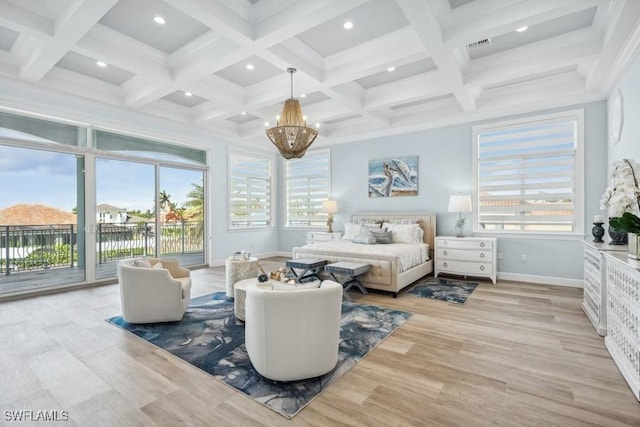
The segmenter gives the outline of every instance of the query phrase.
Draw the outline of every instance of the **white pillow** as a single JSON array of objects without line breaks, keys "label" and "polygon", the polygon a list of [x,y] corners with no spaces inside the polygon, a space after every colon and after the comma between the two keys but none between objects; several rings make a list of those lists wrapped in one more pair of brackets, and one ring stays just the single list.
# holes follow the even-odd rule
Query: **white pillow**
[{"label": "white pillow", "polygon": [[343,237],[341,238],[344,240],[352,240],[357,236],[361,234],[362,234],[362,230],[363,226],[359,224],[349,223],[345,223],[345,232]]},{"label": "white pillow", "polygon": [[162,263],[161,262],[157,262],[154,266],[153,264],[153,268],[158,269],[163,269],[164,267]]},{"label": "white pillow", "polygon": [[392,243],[422,243],[423,232],[417,224],[398,224],[384,223],[383,225],[387,230],[392,232],[391,237]]},{"label": "white pillow", "polygon": [[149,260],[145,259],[137,259],[135,260],[134,261],[134,265],[137,267],[143,267],[150,268],[152,267]]}]

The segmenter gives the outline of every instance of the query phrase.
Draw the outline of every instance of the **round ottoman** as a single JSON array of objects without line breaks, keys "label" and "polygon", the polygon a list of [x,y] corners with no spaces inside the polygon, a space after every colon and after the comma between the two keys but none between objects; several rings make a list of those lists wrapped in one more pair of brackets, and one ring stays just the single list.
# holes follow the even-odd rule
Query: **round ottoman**
[{"label": "round ottoman", "polygon": [[255,278],[261,274],[258,258],[252,257],[246,260],[233,260],[233,256],[226,259],[225,265],[226,295],[228,299],[234,298],[234,284],[242,279]]}]

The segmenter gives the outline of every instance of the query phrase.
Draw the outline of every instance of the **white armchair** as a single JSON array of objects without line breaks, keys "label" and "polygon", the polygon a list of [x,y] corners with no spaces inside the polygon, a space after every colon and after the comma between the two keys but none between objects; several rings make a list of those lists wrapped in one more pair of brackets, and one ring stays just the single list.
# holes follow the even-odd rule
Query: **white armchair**
[{"label": "white armchair", "polygon": [[245,314],[245,344],[250,360],[257,371],[264,377],[279,381],[291,381],[320,376],[332,370],[337,364],[343,288],[340,284],[326,279],[319,288],[296,290],[274,290],[261,288],[254,284],[247,286]]},{"label": "white armchair", "polygon": [[[189,269],[182,268],[177,260],[152,258],[132,259],[121,260],[118,265],[118,276],[120,287],[121,301],[124,320],[130,323],[149,323],[175,321],[181,320],[190,302],[191,281]],[[158,261],[162,264],[162,268],[157,268]]]}]

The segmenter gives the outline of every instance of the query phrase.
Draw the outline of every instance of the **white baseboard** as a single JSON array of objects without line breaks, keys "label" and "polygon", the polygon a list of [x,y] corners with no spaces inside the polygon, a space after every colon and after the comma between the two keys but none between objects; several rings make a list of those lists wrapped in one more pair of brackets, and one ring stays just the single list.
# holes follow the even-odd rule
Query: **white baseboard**
[{"label": "white baseboard", "polygon": [[584,280],[546,276],[530,275],[514,273],[502,273],[498,272],[497,278],[503,280],[541,284],[557,286],[566,286],[570,287],[583,288]]}]

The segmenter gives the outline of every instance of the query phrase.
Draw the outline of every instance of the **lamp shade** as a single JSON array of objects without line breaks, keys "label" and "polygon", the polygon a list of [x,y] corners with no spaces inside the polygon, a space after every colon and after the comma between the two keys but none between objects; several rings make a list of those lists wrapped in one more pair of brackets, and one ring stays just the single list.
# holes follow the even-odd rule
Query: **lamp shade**
[{"label": "lamp shade", "polygon": [[323,202],[322,207],[322,212],[327,213],[336,213],[337,211],[337,202],[334,200],[327,200]]},{"label": "lamp shade", "polygon": [[470,195],[451,195],[449,199],[448,212],[452,212],[465,213],[472,212],[472,203]]}]

